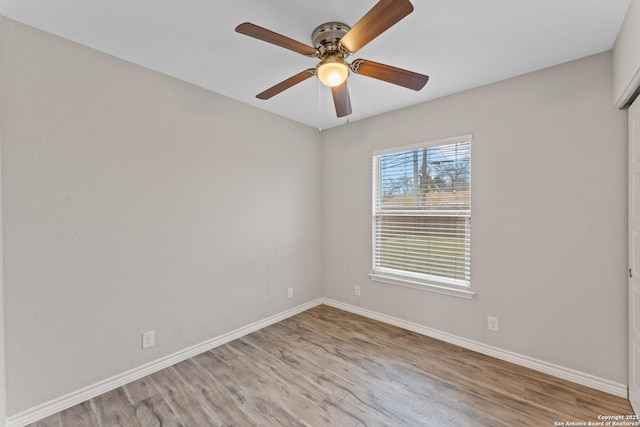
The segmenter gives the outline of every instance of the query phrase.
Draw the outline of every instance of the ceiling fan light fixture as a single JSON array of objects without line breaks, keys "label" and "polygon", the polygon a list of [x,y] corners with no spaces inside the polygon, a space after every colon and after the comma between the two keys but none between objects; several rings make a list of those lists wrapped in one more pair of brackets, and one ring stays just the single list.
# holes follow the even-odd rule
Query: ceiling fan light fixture
[{"label": "ceiling fan light fixture", "polygon": [[428,80],[428,76],[391,66],[363,59],[357,59],[348,64],[344,59],[350,56],[386,31],[413,11],[413,6],[410,0],[377,0],[376,4],[352,27],[340,22],[326,22],[318,26],[311,34],[312,46],[305,44],[278,33],[248,22],[238,25],[235,30],[239,33],[289,50],[311,58],[317,58],[321,61],[315,67],[304,70],[256,95],[258,99],[268,99],[304,81],[314,75],[326,86],[330,87],[336,111],[337,117],[349,116],[352,112],[349,92],[346,82],[351,72],[418,91],[422,89]]},{"label": "ceiling fan light fixture", "polygon": [[341,85],[345,82],[349,75],[349,68],[340,55],[329,55],[316,66],[316,74],[319,80],[325,85],[329,87],[336,87]]}]

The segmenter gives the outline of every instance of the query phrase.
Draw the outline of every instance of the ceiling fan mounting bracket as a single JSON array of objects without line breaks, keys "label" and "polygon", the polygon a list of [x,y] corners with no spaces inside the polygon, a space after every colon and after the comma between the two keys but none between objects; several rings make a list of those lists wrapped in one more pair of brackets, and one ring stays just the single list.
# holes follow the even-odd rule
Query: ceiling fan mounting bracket
[{"label": "ceiling fan mounting bracket", "polygon": [[364,61],[363,59],[355,59],[350,65],[350,70],[357,74],[360,66]]},{"label": "ceiling fan mounting bracket", "polygon": [[311,38],[313,46],[319,51],[319,57],[322,58],[326,57],[328,53],[340,52],[345,58],[352,53],[341,47],[339,43],[342,38],[351,28],[351,27],[343,23],[337,22],[328,22],[318,26],[312,33]]}]

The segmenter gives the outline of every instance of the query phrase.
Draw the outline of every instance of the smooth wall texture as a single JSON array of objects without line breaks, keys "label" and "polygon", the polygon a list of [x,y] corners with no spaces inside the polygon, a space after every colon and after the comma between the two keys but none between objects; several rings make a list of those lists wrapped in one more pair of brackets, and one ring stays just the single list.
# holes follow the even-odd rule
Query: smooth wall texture
[{"label": "smooth wall texture", "polygon": [[[4,308],[4,293],[3,266],[2,241],[3,237],[2,228],[2,210],[0,207],[0,426],[5,425],[6,419],[6,382],[5,359],[5,331]],[[1,195],[1,149],[0,152],[0,200],[2,200]],[[0,128],[0,148],[2,145],[2,133]],[[0,67],[2,67],[2,63],[0,60]]]},{"label": "smooth wall texture", "polygon": [[[1,38],[0,53],[0,127],[2,131],[2,181],[4,224],[6,343],[8,414],[12,415],[133,368],[321,296],[320,146],[318,131],[0,17]],[[141,351],[141,332],[156,331],[156,346]],[[287,299],[287,287],[294,287],[294,298]]]},{"label": "smooth wall texture", "polygon": [[[337,300],[616,382],[626,384],[627,367],[626,332],[626,113],[615,109],[612,102],[612,57],[608,52],[331,130],[323,134],[325,297]],[[472,287],[478,294],[470,300],[369,281],[367,274],[371,271],[371,158],[374,150],[472,133]],[[500,332],[487,331],[488,315],[499,317]],[[361,297],[354,296],[354,285],[361,285]]]}]

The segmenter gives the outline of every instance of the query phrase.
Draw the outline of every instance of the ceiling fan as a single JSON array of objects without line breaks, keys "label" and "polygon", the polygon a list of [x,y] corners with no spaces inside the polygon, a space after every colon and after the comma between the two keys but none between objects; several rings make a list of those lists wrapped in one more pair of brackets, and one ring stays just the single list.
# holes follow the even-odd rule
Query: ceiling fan
[{"label": "ceiling fan", "polygon": [[430,77],[425,75],[364,59],[357,59],[348,64],[345,59],[363,47],[413,11],[413,6],[409,0],[380,0],[352,27],[339,22],[328,22],[317,27],[312,33],[311,38],[313,47],[248,22],[236,26],[236,32],[291,50],[306,56],[321,59],[316,67],[305,70],[283,81],[256,95],[257,98],[266,100],[299,83],[315,75],[325,85],[331,88],[337,116],[342,117],[349,115],[352,111],[346,80],[351,72],[391,83],[418,91],[424,87]]}]

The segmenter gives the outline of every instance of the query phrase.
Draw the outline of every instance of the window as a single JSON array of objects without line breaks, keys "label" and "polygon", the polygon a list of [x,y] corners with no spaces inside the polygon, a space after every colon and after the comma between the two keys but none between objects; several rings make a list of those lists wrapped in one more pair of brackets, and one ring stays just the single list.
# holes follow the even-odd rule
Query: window
[{"label": "window", "polygon": [[471,135],[374,153],[373,159],[373,272],[369,275],[373,280],[419,288],[469,298],[474,294],[470,289],[470,237],[471,212],[470,155]]}]

